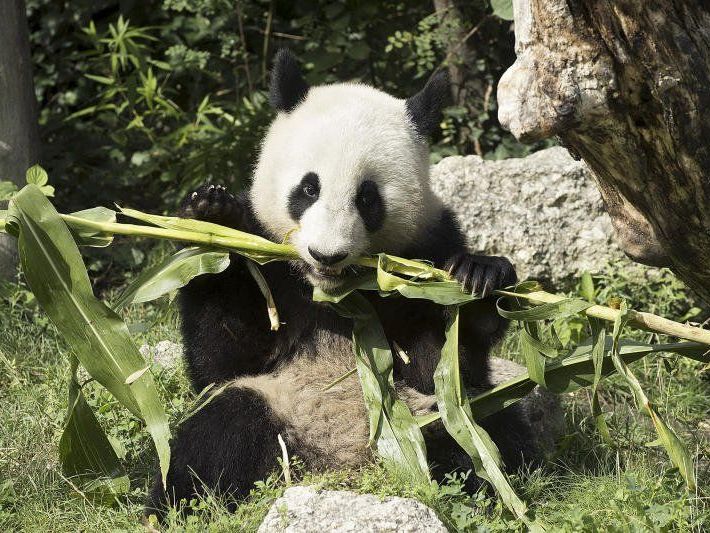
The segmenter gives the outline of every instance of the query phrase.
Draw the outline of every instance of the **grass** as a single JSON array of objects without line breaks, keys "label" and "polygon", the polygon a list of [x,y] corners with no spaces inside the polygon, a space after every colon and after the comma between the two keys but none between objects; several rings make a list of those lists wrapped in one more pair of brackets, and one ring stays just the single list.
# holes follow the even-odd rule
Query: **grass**
[{"label": "grass", "polygon": [[[699,492],[689,494],[661,448],[651,445],[655,437],[649,421],[637,412],[623,380],[613,377],[603,382],[601,400],[614,440],[613,445],[602,443],[591,417],[589,392],[581,391],[565,396],[567,427],[555,457],[542,469],[515,473],[512,480],[516,490],[554,531],[701,531],[710,518],[710,374],[701,364],[671,356],[640,361],[633,366],[647,392],[697,457]],[[87,383],[88,397],[128,467],[132,482],[132,493],[111,505],[90,501],[61,471],[57,462],[57,446],[66,411],[67,348],[22,285],[6,285],[0,299],[0,461],[0,531],[143,531],[140,521],[142,503],[155,464],[150,441],[140,424],[94,383]],[[412,486],[375,464],[363,470],[310,474],[296,462],[291,468],[298,481],[326,488],[415,497],[432,507],[453,531],[522,531],[522,525],[506,514],[496,499],[484,491],[471,496],[463,492],[460,477],[440,486]],[[616,295],[626,298],[632,307],[675,319],[688,319],[699,312],[681,283],[667,272],[646,271],[625,263],[612,266],[597,279],[599,302]],[[276,474],[256,485],[250,499],[230,515],[220,501],[209,497],[191,504],[200,512],[186,519],[171,514],[166,529],[181,531],[255,531],[273,500],[285,490],[283,478]],[[164,304],[134,307],[127,316],[139,344],[178,338],[178,320],[174,307]],[[181,365],[169,370],[156,365],[152,367],[173,423],[187,410],[192,400]],[[514,330],[499,349],[506,357],[519,358]],[[577,333],[573,321],[561,335],[573,341]],[[648,339],[648,334],[637,332],[639,339]]]}]

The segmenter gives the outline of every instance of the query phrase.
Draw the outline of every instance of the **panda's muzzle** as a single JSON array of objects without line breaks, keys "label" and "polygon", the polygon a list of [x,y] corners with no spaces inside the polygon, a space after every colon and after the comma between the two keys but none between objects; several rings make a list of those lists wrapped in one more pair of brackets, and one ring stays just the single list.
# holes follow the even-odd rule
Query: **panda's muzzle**
[{"label": "panda's muzzle", "polygon": [[321,265],[328,267],[333,267],[347,258],[348,254],[347,252],[342,252],[333,254],[329,254],[321,253],[309,246],[308,249],[310,255]]}]

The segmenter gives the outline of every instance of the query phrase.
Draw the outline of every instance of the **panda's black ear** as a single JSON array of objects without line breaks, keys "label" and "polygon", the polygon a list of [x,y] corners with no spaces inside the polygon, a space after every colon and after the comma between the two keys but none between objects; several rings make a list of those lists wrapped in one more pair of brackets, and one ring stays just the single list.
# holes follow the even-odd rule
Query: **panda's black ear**
[{"label": "panda's black ear", "polygon": [[270,90],[270,103],[277,111],[290,112],[305,98],[309,90],[309,86],[302,75],[297,61],[294,55],[287,49],[280,49],[275,56],[273,68],[271,73]]},{"label": "panda's black ear", "polygon": [[440,122],[442,110],[450,97],[450,93],[449,76],[447,70],[439,70],[432,75],[424,87],[420,92],[406,100],[406,108],[408,114],[419,135],[426,136],[433,132]]}]

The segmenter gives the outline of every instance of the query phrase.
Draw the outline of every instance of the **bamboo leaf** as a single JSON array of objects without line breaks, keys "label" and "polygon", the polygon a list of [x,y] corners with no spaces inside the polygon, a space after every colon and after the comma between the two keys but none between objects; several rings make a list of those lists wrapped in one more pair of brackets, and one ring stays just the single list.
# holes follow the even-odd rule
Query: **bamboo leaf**
[{"label": "bamboo leaf", "polygon": [[144,420],[155,442],[164,481],[169,463],[169,430],[167,420],[150,372],[144,374],[129,386],[125,382],[126,378],[146,365],[131,338],[126,326],[114,312],[93,296],[90,283],[79,251],[68,229],[52,205],[35,185],[27,185],[12,200],[12,217],[18,225],[19,233],[18,247],[25,277],[37,300],[70,346],[89,374],[105,387],[125,406],[133,413]]},{"label": "bamboo leaf", "polygon": [[366,273],[350,278],[336,288],[329,292],[325,292],[321,287],[314,287],[313,300],[317,302],[327,302],[338,303],[356,290],[377,290],[378,286],[374,272],[366,272]]},{"label": "bamboo leaf", "polygon": [[[545,359],[540,352],[535,346],[536,339],[525,329],[520,331],[519,342],[521,354],[523,355],[530,378],[536,383],[546,388],[545,375]],[[526,325],[537,327],[537,323],[530,323]]]},{"label": "bamboo leaf", "polygon": [[548,303],[537,305],[527,309],[520,308],[512,310],[509,310],[502,307],[502,301],[507,298],[500,298],[498,304],[498,311],[500,315],[511,320],[528,321],[537,321],[551,319],[558,319],[568,317],[579,313],[592,306],[593,304],[580,299],[568,298],[552,303]]},{"label": "bamboo leaf", "polygon": [[[113,241],[113,234],[103,232],[89,228],[70,228],[76,243],[81,246],[102,247],[109,246]],[[95,207],[97,208],[88,209],[72,213],[70,215],[83,219],[98,222],[116,222],[116,212],[104,207]]]},{"label": "bamboo leaf", "polygon": [[[592,346],[588,344],[576,348],[569,357],[548,363],[545,370],[545,379],[549,390],[558,393],[572,392],[580,388],[592,385],[595,373],[592,358]],[[481,420],[490,415],[518,402],[534,389],[536,382],[530,378],[527,371],[491,389],[470,398],[470,403],[476,420]],[[694,358],[705,352],[705,346],[699,343],[686,342],[650,345],[633,341],[620,340],[619,355],[627,364],[640,359],[651,353],[674,353]],[[602,367],[602,377],[609,376],[615,369],[611,356],[606,354]],[[440,418],[438,414],[434,414],[419,423],[424,425]],[[611,339],[607,337],[606,350],[611,350]]]},{"label": "bamboo leaf", "polygon": [[594,368],[594,376],[592,386],[592,414],[603,441],[610,445],[615,445],[612,439],[599,402],[598,387],[602,378],[606,341],[606,331],[601,321],[591,317],[589,319],[592,331],[592,351],[591,355]]},{"label": "bamboo leaf", "polygon": [[74,483],[80,485],[84,492],[105,501],[111,501],[116,497],[127,493],[130,487],[129,479],[115,451],[96,418],[85,398],[76,377],[78,360],[72,355],[68,400],[69,405],[67,419],[59,444],[59,455],[64,475],[71,478]]},{"label": "bamboo leaf", "polygon": [[620,355],[619,344],[619,339],[628,317],[628,310],[624,301],[621,302],[621,312],[615,322],[612,337],[612,343],[611,357],[618,373],[625,379],[631,390],[639,409],[651,418],[660,440],[671,460],[678,469],[690,490],[695,491],[697,484],[693,461],[684,444],[670,426],[662,419],[655,406],[650,402],[637,378]]},{"label": "bamboo leaf", "polygon": [[342,315],[353,319],[353,343],[357,369],[370,422],[370,442],[376,442],[379,455],[387,462],[409,475],[416,480],[430,480],[424,440],[417,422],[405,404],[400,400],[396,399],[393,378],[393,357],[386,337],[375,311],[362,294],[353,293],[340,302],[331,304]]},{"label": "bamboo leaf", "polygon": [[435,391],[439,413],[448,432],[472,459],[476,473],[480,477],[489,481],[494,487],[507,507],[519,518],[529,524],[533,523],[527,515],[527,507],[514,491],[501,467],[501,461],[498,449],[485,430],[474,421],[473,413],[466,396],[460,376],[458,344],[459,307],[453,307],[450,312],[450,318],[446,327],[446,340],[442,349],[441,358],[434,374]]},{"label": "bamboo leaf", "polygon": [[[432,275],[430,271],[424,268],[417,274],[411,263],[403,263],[401,259],[384,254],[380,254],[378,258],[377,275],[377,283],[380,290],[388,292],[395,291],[408,298],[426,299],[442,305],[456,305],[469,302],[479,298],[475,295],[465,292],[461,284],[453,280],[428,280]],[[409,279],[393,274],[389,270],[393,265],[408,266],[417,277]]]},{"label": "bamboo leaf", "polygon": [[580,295],[586,300],[591,303],[594,303],[595,293],[594,283],[593,279],[591,275],[587,270],[582,275],[580,281]]},{"label": "bamboo leaf", "polygon": [[229,252],[212,251],[197,247],[191,247],[180,250],[159,264],[142,272],[121,294],[112,306],[117,311],[131,304],[151,301],[182,287],[195,277],[209,273],[221,273],[230,265]]}]

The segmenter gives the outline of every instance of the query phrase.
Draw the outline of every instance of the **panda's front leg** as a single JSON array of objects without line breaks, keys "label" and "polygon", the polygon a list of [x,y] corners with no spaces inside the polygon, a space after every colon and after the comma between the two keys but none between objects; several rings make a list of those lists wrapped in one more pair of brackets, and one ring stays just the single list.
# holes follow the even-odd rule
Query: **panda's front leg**
[{"label": "panda's front leg", "polygon": [[[231,254],[229,267],[221,273],[198,276],[181,289],[179,296],[184,353],[192,387],[198,392],[211,383],[221,383],[245,374],[253,374],[262,371],[274,341],[267,315],[254,303],[262,300],[263,296],[247,268],[244,258],[236,254]],[[180,208],[178,216],[211,222],[250,232],[254,224],[251,219],[248,197],[245,193],[234,195],[221,185],[205,184],[186,196]]]},{"label": "panda's front leg", "polygon": [[462,284],[465,290],[479,295],[484,298],[490,296],[494,290],[512,285],[517,282],[517,275],[511,262],[506,257],[478,255],[467,253],[461,253],[455,255],[448,260],[445,266],[445,270],[458,281]]},{"label": "panda's front leg", "polygon": [[504,257],[479,255],[463,252],[453,256],[445,263],[445,269],[455,279],[461,283],[466,291],[478,294],[481,298],[463,306],[461,310],[460,326],[462,339],[467,343],[475,343],[477,351],[486,352],[503,337],[508,325],[508,321],[499,315],[496,308],[496,296],[492,293],[496,290],[513,285],[517,282],[517,275],[511,262]]}]

